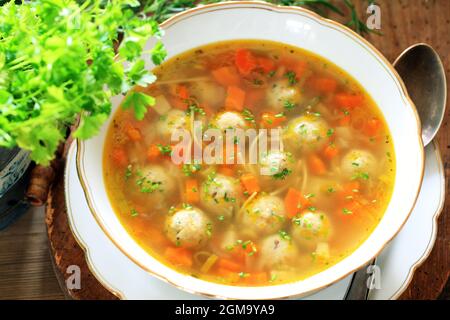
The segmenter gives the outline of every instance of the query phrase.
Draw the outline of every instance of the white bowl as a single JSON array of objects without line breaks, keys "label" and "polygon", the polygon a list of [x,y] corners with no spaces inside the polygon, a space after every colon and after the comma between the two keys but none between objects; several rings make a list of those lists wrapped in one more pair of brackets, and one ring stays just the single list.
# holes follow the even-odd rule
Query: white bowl
[{"label": "white bowl", "polygon": [[[79,177],[92,213],[104,232],[121,251],[142,268],[159,278],[189,292],[217,298],[258,299],[284,298],[304,295],[328,286],[361,267],[379,253],[382,249],[399,231],[406,221],[415,204],[423,176],[424,156],[420,125],[416,110],[406,91],[405,86],[392,66],[373,46],[349,29],[335,22],[323,18],[307,10],[296,7],[280,7],[258,2],[227,2],[197,8],[178,14],[161,25],[165,31],[164,42],[170,57],[195,47],[219,41],[238,39],[261,39],[282,42],[309,50],[331,61],[346,71],[360,82],[381,109],[391,132],[397,160],[396,178],[392,198],[381,221],[369,238],[351,255],[326,270],[304,280],[281,285],[261,287],[248,287],[230,286],[204,281],[178,272],[164,265],[150,255],[135,242],[119,221],[108,199],[102,174],[103,170],[102,158],[105,138],[111,119],[103,126],[99,135],[87,141],[78,141],[77,166]],[[124,97],[117,95],[112,101],[115,111]],[[149,61],[148,68],[153,67]]]}]

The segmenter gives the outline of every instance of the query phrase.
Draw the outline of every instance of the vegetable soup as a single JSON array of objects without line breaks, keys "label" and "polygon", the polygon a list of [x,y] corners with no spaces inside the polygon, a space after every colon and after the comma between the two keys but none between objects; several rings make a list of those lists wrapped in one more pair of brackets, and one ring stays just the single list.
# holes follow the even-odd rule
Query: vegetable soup
[{"label": "vegetable soup", "polygon": [[[204,280],[239,286],[264,286],[296,281],[313,275],[335,264],[353,252],[372,232],[384,214],[392,193],[395,174],[395,157],[388,127],[374,102],[357,81],[331,62],[301,49],[270,41],[240,40],[216,43],[191,50],[170,59],[154,70],[158,81],[147,87],[134,89],[157,98],[155,104],[149,108],[142,120],[136,120],[133,110],[122,108],[116,112],[108,132],[104,154],[104,178],[110,200],[120,221],[132,237],[155,258],[178,271]],[[171,138],[174,130],[183,129],[192,133],[194,120],[200,122],[203,129],[214,128],[223,132],[232,129],[279,130],[281,149],[260,153],[257,163],[238,163],[239,149],[235,148],[235,162],[209,164],[199,161],[177,164],[173,160],[175,145]],[[194,140],[193,144],[208,145],[206,139]]]}]

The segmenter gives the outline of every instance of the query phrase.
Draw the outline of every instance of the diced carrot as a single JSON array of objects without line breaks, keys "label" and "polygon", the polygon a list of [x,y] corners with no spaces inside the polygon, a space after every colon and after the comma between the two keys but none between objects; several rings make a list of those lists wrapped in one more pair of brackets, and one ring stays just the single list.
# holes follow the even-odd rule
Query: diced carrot
[{"label": "diced carrot", "polygon": [[286,212],[288,217],[291,218],[296,216],[303,209],[309,206],[310,206],[310,204],[309,200],[304,197],[301,193],[301,192],[293,188],[289,188],[284,200]]},{"label": "diced carrot", "polygon": [[232,256],[234,261],[243,265],[245,265],[247,256],[248,257],[252,257],[258,254],[258,251],[256,246],[252,241],[247,241],[244,249],[244,244],[240,245],[236,245],[230,252]]},{"label": "diced carrot", "polygon": [[324,161],[318,156],[314,154],[313,154],[309,156],[308,161],[309,167],[313,174],[322,175],[326,173],[327,170]]},{"label": "diced carrot", "polygon": [[233,177],[235,175],[235,171],[233,167],[233,165],[221,165],[218,170],[219,173],[228,176]]},{"label": "diced carrot", "polygon": [[257,60],[258,65],[263,71],[267,73],[275,70],[275,64],[273,60],[269,58],[263,57],[258,57]]},{"label": "diced carrot", "polygon": [[331,93],[335,91],[337,87],[337,82],[336,80],[332,78],[322,77],[313,77],[308,79],[308,84],[312,89],[317,91],[321,93]]},{"label": "diced carrot", "polygon": [[128,163],[128,158],[126,153],[124,149],[122,148],[114,148],[112,151],[112,157],[115,163],[120,166],[126,166]]},{"label": "diced carrot", "polygon": [[338,121],[339,126],[348,126],[350,124],[351,118],[349,114],[344,114],[343,117],[341,117]]},{"label": "diced carrot", "polygon": [[244,106],[245,98],[245,91],[236,86],[229,86],[227,90],[227,96],[225,102],[225,108],[233,110],[242,111]]},{"label": "diced carrot", "polygon": [[273,128],[277,127],[286,120],[286,117],[282,114],[278,114],[271,112],[263,112],[261,116],[261,126],[265,128]]},{"label": "diced carrot", "polygon": [[231,271],[238,272],[242,271],[242,265],[236,262],[229,259],[223,258],[219,258],[218,262],[216,264],[219,269],[223,269]]},{"label": "diced carrot", "polygon": [[361,186],[359,181],[352,181],[343,185],[342,194],[343,198],[353,195],[359,192]]},{"label": "diced carrot", "polygon": [[364,125],[363,130],[363,131],[367,136],[372,137],[376,136],[378,134],[382,124],[380,120],[376,118],[370,118],[372,119],[368,119]]},{"label": "diced carrot", "polygon": [[189,103],[184,99],[182,99],[176,96],[172,96],[168,98],[168,100],[171,106],[176,109],[183,110],[183,111],[188,109]]},{"label": "diced carrot", "polygon": [[245,76],[250,74],[258,65],[258,61],[252,53],[252,52],[246,49],[238,49],[236,52],[235,59],[235,63],[238,70],[241,74]]},{"label": "diced carrot", "polygon": [[188,90],[186,86],[184,85],[177,85],[176,89],[177,95],[180,98],[184,100],[189,99],[190,95]]},{"label": "diced carrot", "polygon": [[241,79],[235,67],[226,66],[214,70],[212,71],[212,75],[217,82],[221,85],[226,87],[231,86],[237,86],[241,83]]},{"label": "diced carrot", "polygon": [[343,93],[339,93],[335,95],[334,100],[334,102],[338,108],[346,108],[351,109],[353,108],[362,106],[364,101],[364,97],[362,95],[354,94]]},{"label": "diced carrot", "polygon": [[148,148],[147,153],[147,159],[151,161],[155,161],[161,154],[159,147],[155,144],[153,144]]},{"label": "diced carrot", "polygon": [[307,64],[306,61],[297,61],[294,66],[294,70],[293,70],[296,74],[297,78],[299,78],[300,79],[304,74],[307,68]]},{"label": "diced carrot", "polygon": [[124,129],[128,137],[133,141],[139,141],[142,137],[140,130],[130,124],[126,124],[128,125],[125,125]]},{"label": "diced carrot", "polygon": [[252,272],[242,279],[245,284],[252,285],[259,285],[267,283],[268,279],[268,276],[266,272]]},{"label": "diced carrot", "polygon": [[177,265],[187,267],[191,267],[193,264],[193,256],[191,251],[185,248],[179,247],[167,247],[164,253],[165,258],[170,262],[175,265]]},{"label": "diced carrot", "polygon": [[238,282],[240,278],[238,273],[237,272],[233,272],[226,269],[220,268],[218,268],[215,273],[218,276],[223,278],[228,282],[235,283],[233,282]]},{"label": "diced carrot", "polygon": [[253,194],[255,192],[259,192],[260,190],[259,182],[257,178],[257,177],[250,173],[248,173],[241,176],[241,182],[244,187],[249,194]]},{"label": "diced carrot", "polygon": [[336,145],[332,143],[328,144],[327,144],[323,151],[323,153],[324,157],[330,160],[337,156],[339,152],[339,151]]},{"label": "diced carrot", "polygon": [[187,203],[192,204],[199,202],[200,198],[199,193],[198,181],[195,179],[187,179],[185,183],[185,189],[186,199]]}]

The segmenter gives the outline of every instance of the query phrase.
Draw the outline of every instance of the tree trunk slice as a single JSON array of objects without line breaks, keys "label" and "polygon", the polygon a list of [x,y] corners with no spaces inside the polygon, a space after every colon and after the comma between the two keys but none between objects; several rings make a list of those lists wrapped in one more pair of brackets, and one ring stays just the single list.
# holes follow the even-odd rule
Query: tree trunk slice
[{"label": "tree trunk slice", "polygon": [[[46,212],[46,222],[49,241],[49,247],[55,273],[62,290],[68,299],[72,299],[95,300],[93,299],[109,300],[117,298],[100,284],[90,271],[86,261],[84,252],[75,239],[69,227],[64,192],[64,165],[60,165],[53,184],[50,190],[47,201]],[[72,265],[76,265],[80,267],[81,275],[81,289],[68,289],[66,285],[66,280],[71,274],[67,273],[67,268]],[[67,151],[65,150],[64,154],[60,161],[65,163],[65,158]],[[66,148],[71,144],[71,138],[66,142]]]},{"label": "tree trunk slice", "polygon": [[[444,0],[423,1],[409,0],[396,1],[378,0],[382,14],[382,28],[383,36],[371,35],[365,37],[371,42],[392,62],[403,50],[415,43],[426,42],[432,45],[440,54],[446,70],[448,83],[450,83],[450,41],[448,37],[450,33],[450,20],[447,15],[450,10],[450,1]],[[79,246],[69,229],[65,205],[63,175],[65,167],[61,165],[56,173],[55,181],[50,190],[46,212],[46,219],[51,255],[54,262],[55,270],[63,290],[68,297],[75,299],[115,299],[116,297],[103,287],[90,272],[85,259],[83,250]],[[431,299],[444,298],[449,296],[447,284],[450,272],[450,256],[448,250],[450,246],[450,183],[447,179],[446,201],[444,209],[440,216],[438,223],[438,232],[434,248],[425,262],[418,267],[408,287],[399,299]],[[450,107],[448,107],[441,130],[436,138],[439,142],[444,164],[446,178],[450,177]],[[81,269],[81,290],[67,290],[64,280],[70,275],[65,272],[70,265],[78,265]],[[361,0],[353,1],[363,17],[368,1]],[[337,21],[344,22],[340,16],[330,15]],[[60,160],[64,162],[64,157]]]}]

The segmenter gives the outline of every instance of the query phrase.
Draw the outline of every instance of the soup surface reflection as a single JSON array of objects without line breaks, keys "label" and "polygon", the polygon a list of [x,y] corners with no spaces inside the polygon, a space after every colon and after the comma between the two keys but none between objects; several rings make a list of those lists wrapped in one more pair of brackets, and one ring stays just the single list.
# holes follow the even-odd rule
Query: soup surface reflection
[{"label": "soup surface reflection", "polygon": [[[149,87],[136,89],[156,97],[156,104],[150,107],[143,120],[138,121],[131,110],[118,110],[109,129],[104,152],[104,176],[109,196],[118,217],[131,236],[155,258],[177,270],[205,280],[232,285],[247,286],[273,285],[303,279],[328,268],[353,252],[372,232],[382,217],[390,199],[395,178],[395,158],[388,128],[376,105],[357,81],[329,61],[306,51],[274,42],[246,40],[217,43],[197,48],[172,58],[154,70],[159,80]],[[262,153],[257,164],[174,164],[171,157],[174,146],[170,136],[175,129],[192,130],[193,120],[201,122],[204,128],[280,129],[283,149]],[[270,173],[261,175],[263,167]],[[206,146],[207,141],[194,141]]]}]

